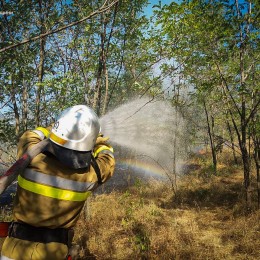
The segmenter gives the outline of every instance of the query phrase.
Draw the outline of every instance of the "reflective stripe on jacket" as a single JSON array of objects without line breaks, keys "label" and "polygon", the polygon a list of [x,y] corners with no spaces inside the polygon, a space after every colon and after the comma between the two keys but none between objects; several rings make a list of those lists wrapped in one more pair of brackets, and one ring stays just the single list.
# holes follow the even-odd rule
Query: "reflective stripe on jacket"
[{"label": "reflective stripe on jacket", "polygon": [[82,182],[75,181],[56,176],[47,175],[27,168],[18,178],[18,182],[19,186],[28,191],[48,197],[62,200],[75,201],[85,201],[90,194],[91,189],[96,185],[94,183]]},{"label": "reflective stripe on jacket", "polygon": [[[97,176],[93,167],[91,165],[89,169],[71,169],[63,165],[56,157],[49,154],[39,153],[31,162],[27,169],[19,175],[17,193],[14,203],[14,220],[27,223],[33,226],[39,226],[53,228],[69,228],[74,226],[84,205],[86,199],[97,186]],[[101,177],[103,183],[113,175],[115,164],[115,159],[109,154],[105,153],[101,153],[97,156],[96,161],[100,169]],[[41,141],[41,137],[36,133],[32,131],[27,131],[21,138],[18,147],[18,157],[20,157],[26,150]]]}]

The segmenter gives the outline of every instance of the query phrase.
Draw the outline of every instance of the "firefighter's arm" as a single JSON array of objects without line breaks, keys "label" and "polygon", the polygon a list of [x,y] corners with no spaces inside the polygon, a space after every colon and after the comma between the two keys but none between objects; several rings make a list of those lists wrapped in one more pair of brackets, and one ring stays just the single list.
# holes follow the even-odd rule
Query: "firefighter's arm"
[{"label": "firefighter's arm", "polygon": [[17,157],[19,158],[29,149],[36,144],[40,142],[46,138],[48,138],[49,134],[50,131],[52,126],[50,126],[46,128],[42,127],[37,127],[37,128],[33,130],[29,130],[24,133],[21,137],[18,144],[17,151]]},{"label": "firefighter's arm", "polygon": [[50,126],[46,128],[42,127],[38,127],[34,130],[32,131],[35,133],[42,139],[40,140],[44,140],[44,139],[49,137],[50,132],[51,128],[51,126]]},{"label": "firefighter's arm", "polygon": [[97,139],[96,143],[93,150],[93,154],[99,167],[101,175],[102,180],[103,184],[106,181],[113,175],[115,167],[114,150],[111,145],[107,142],[109,138],[108,137],[104,137],[100,134]]}]

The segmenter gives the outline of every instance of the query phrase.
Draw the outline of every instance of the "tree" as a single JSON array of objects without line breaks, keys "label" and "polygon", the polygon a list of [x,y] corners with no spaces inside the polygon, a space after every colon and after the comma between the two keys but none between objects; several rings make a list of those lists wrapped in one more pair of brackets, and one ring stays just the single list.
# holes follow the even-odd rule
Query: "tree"
[{"label": "tree", "polygon": [[[141,13],[143,6],[147,4],[147,0],[127,1],[105,1],[97,0],[89,2],[81,0],[77,1],[37,0],[28,2],[12,0],[8,1],[0,0],[2,10],[12,12],[5,15],[0,15],[1,25],[0,59],[2,70],[0,76],[1,89],[0,104],[3,116],[7,121],[9,126],[14,128],[15,135],[11,143],[16,144],[19,137],[24,130],[33,128],[37,125],[47,126],[54,120],[57,113],[66,107],[80,103],[95,107],[98,113],[103,114],[111,107],[116,106],[123,101],[145,90],[146,82],[150,83],[151,63],[155,56],[150,55],[141,49],[146,47],[148,42],[142,43],[145,38],[142,32],[143,28],[147,27],[148,21]],[[141,84],[135,84],[137,78]]]},{"label": "tree", "polygon": [[[250,155],[248,147],[249,126],[256,114],[259,107],[259,85],[257,85],[255,80],[259,69],[256,65],[259,54],[259,39],[256,35],[259,25],[259,16],[257,12],[257,2],[245,1],[243,3],[222,1],[209,1],[199,0],[197,1],[184,1],[180,4],[172,3],[168,6],[163,7],[157,11],[158,22],[161,26],[162,36],[161,40],[164,47],[168,49],[171,54],[170,58],[183,65],[183,74],[186,80],[194,87],[194,91],[203,98],[202,101],[206,103],[211,102],[218,110],[218,117],[227,122],[231,122],[235,130],[242,157],[244,169],[244,186],[246,191],[248,204],[250,204],[250,182],[251,174]],[[228,118],[225,112],[226,110],[229,114]]]}]

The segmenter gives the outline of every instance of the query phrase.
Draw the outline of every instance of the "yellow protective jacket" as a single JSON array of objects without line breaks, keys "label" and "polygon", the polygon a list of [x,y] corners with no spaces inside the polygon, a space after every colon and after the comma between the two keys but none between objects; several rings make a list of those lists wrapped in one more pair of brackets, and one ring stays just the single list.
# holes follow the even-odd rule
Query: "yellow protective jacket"
[{"label": "yellow protective jacket", "polygon": [[[90,170],[82,169],[71,169],[65,166],[50,154],[41,153],[33,159],[29,165],[18,177],[18,184],[17,193],[14,202],[14,208],[13,212],[15,221],[23,222],[37,227],[60,228],[70,228],[75,225],[85,201],[97,184],[98,179],[94,169],[90,165]],[[98,154],[96,160],[101,172],[102,182],[106,181],[114,174],[115,161],[113,155],[103,152]],[[32,131],[27,131],[22,136],[18,145],[18,157],[21,157],[25,151],[42,140],[38,134]]]}]

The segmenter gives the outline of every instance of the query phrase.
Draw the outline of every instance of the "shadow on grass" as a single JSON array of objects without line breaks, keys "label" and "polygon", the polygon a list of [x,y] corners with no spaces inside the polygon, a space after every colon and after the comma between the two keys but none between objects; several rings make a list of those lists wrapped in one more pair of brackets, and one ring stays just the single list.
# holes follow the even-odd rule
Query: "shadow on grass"
[{"label": "shadow on grass", "polygon": [[258,206],[257,191],[253,191],[251,195],[251,203],[249,204],[247,203],[245,195],[246,193],[243,184],[238,183],[234,183],[226,185],[222,182],[213,184],[197,187],[195,189],[191,189],[187,190],[181,187],[171,199],[159,205],[162,208],[168,209],[179,208],[188,208],[201,209],[206,208],[212,210],[219,208],[221,208],[232,211],[234,216],[237,215],[245,214],[245,215],[249,214],[253,211],[257,210]]},{"label": "shadow on grass", "polygon": [[[185,183],[180,184],[175,192],[169,188],[170,186],[168,182],[168,184],[162,183],[161,190],[157,188],[158,189],[147,188],[144,192],[140,193],[140,188],[136,187],[132,187],[131,193],[137,192],[144,199],[150,200],[154,200],[156,204],[160,207],[165,209],[182,208],[206,208],[213,209],[221,207],[228,209],[233,209],[237,205],[241,205],[245,203],[245,192],[243,183],[237,180],[232,179],[232,177],[217,177],[201,176],[201,180],[199,182],[197,177],[191,177],[189,182],[189,176],[187,176]],[[253,203],[257,203],[257,197],[255,193],[253,196]],[[146,185],[143,181],[141,185]],[[166,193],[167,197],[163,195]]]},{"label": "shadow on grass", "polygon": [[175,207],[178,206],[184,206],[186,205],[190,207],[206,207],[211,208],[218,207],[233,208],[235,204],[241,201],[242,193],[243,188],[241,184],[233,184],[228,186],[219,184],[218,185],[210,185],[207,187],[200,186],[193,190],[186,190],[182,188],[176,192],[176,194],[173,198],[171,205]]}]

